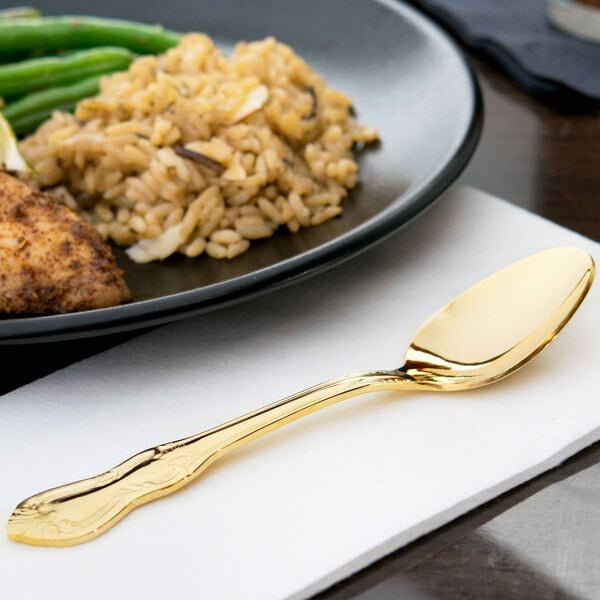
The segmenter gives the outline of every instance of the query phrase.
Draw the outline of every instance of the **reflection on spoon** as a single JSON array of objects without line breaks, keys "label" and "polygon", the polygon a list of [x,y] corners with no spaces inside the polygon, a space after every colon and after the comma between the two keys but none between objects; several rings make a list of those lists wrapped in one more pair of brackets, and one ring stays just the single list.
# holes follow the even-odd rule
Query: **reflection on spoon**
[{"label": "reflection on spoon", "polygon": [[200,434],[145,450],[103,474],[36,494],[20,503],[9,519],[6,532],[12,540],[34,545],[63,546],[79,544],[97,537],[138,506],[171,493],[193,480],[210,464],[230,451],[283,425],[351,396],[375,391],[408,390],[456,391],[477,388],[494,382],[514,372],[542,349],[568,321],[583,300],[592,283],[595,269],[592,258],[582,250],[572,247],[557,247],[535,254],[511,265],[473,286],[435,314],[419,328],[407,350],[404,365],[396,370],[363,372],[330,380]]}]

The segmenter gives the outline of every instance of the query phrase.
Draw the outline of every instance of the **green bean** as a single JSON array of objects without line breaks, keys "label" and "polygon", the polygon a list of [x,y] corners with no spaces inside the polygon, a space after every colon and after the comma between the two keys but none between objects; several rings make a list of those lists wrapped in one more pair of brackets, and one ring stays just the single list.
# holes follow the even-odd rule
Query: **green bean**
[{"label": "green bean", "polygon": [[0,20],[4,19],[25,18],[29,18],[40,17],[41,15],[40,11],[32,7],[24,6],[22,7],[14,7],[0,10]]},{"label": "green bean", "polygon": [[0,20],[0,62],[33,53],[52,54],[60,50],[89,48],[106,45],[122,47],[141,54],[162,53],[179,42],[181,34],[165,29],[161,26],[125,20],[86,16],[45,16],[47,17]]},{"label": "green bean", "polygon": [[49,117],[53,110],[72,110],[77,102],[84,98],[96,95],[99,90],[99,82],[100,76],[93,76],[72,84],[52,88],[38,92],[34,92],[4,106],[1,111],[9,122],[16,135],[20,137],[29,133],[43,121]]},{"label": "green bean", "polygon": [[127,49],[116,47],[101,47],[89,50],[85,50],[62,56],[52,56],[32,59],[0,66],[0,96],[6,100],[24,95],[36,90],[72,83],[94,75],[98,75],[126,69],[136,55]]}]

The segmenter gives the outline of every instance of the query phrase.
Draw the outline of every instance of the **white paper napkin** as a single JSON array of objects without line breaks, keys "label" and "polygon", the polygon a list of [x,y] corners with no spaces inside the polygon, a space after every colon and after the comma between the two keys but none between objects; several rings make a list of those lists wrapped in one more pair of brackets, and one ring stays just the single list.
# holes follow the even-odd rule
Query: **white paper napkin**
[{"label": "white paper napkin", "polygon": [[[285,427],[227,456],[180,493],[139,508],[96,541],[68,548],[35,548],[0,539],[0,598],[92,599],[137,598],[283,599],[308,597],[394,550],[552,466],[600,438],[600,404],[593,388],[599,355],[598,282],[570,324],[529,366],[502,382],[480,390],[456,394],[413,393],[373,394],[352,399]],[[324,380],[351,372],[400,366],[410,337],[425,318],[482,277],[531,253],[555,245],[578,245],[600,258],[599,245],[497,198],[463,187],[449,193],[416,220],[369,251],[325,273],[245,303],[162,328],[26,386],[0,398],[0,429],[3,459],[0,474],[0,516],[7,518],[18,501],[43,489],[102,472],[139,450],[198,432]]]}]

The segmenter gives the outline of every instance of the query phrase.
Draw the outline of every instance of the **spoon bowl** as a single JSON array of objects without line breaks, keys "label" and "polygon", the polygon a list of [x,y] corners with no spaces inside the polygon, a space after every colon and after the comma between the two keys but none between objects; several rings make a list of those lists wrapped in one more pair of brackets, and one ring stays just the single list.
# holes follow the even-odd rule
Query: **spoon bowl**
[{"label": "spoon bowl", "polygon": [[445,391],[455,391],[480,387],[489,384],[509,375],[522,366],[549,343],[568,321],[581,303],[593,281],[594,265],[590,256],[582,250],[572,247],[557,247],[532,255],[497,272],[467,290],[427,320],[415,333],[406,353],[405,364],[402,370],[429,387]]},{"label": "spoon bowl", "polygon": [[107,530],[138,506],[171,493],[193,480],[213,462],[232,450],[284,425],[341,400],[367,392],[397,390],[420,390],[453,391],[474,389],[497,381],[521,367],[550,342],[568,321],[583,300],[592,283],[595,269],[592,258],[579,248],[559,247],[546,250],[521,260],[497,272],[465,291],[426,321],[416,332],[407,350],[404,365],[396,370],[371,371],[340,377],[320,384],[204,432],[142,451],[105,473],[48,490],[25,499],[15,508],[7,523],[7,535],[13,540],[33,545],[68,546],[91,540]]}]

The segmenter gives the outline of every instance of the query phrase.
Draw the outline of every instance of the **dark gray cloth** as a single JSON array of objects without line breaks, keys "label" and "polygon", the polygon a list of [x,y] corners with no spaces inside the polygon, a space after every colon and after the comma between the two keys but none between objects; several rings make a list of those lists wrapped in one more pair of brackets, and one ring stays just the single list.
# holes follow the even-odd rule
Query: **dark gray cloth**
[{"label": "dark gray cloth", "polygon": [[416,0],[411,3],[420,8],[443,25],[466,46],[494,61],[514,80],[522,87],[543,100],[566,106],[580,104],[600,104],[600,44],[577,38],[556,28],[546,16],[546,0]]}]

